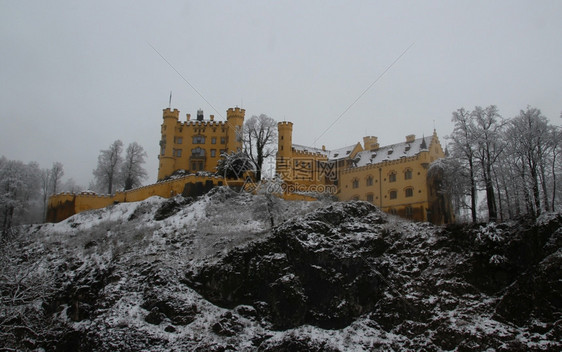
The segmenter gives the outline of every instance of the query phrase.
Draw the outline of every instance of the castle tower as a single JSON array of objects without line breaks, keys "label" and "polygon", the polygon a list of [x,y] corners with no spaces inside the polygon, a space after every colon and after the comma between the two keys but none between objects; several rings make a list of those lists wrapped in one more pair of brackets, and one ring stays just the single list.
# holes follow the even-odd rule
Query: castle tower
[{"label": "castle tower", "polygon": [[290,169],[291,171],[292,143],[292,137],[293,123],[284,121],[278,123],[278,148],[276,162],[276,171],[283,179],[287,181],[292,179]]},{"label": "castle tower", "polygon": [[378,138],[375,136],[365,136],[367,137],[363,137],[364,146],[364,150],[377,150],[379,147]]},{"label": "castle tower", "polygon": [[171,175],[175,169],[175,157],[173,154],[173,144],[176,124],[178,123],[179,117],[179,110],[175,109],[173,111],[169,108],[163,109],[163,122],[161,126],[161,132],[160,149],[159,160],[158,181],[165,177]]},{"label": "castle tower", "polygon": [[227,111],[227,142],[226,146],[227,152],[235,152],[242,149],[242,136],[241,136],[244,120],[245,110],[238,107],[233,108],[229,108]]}]

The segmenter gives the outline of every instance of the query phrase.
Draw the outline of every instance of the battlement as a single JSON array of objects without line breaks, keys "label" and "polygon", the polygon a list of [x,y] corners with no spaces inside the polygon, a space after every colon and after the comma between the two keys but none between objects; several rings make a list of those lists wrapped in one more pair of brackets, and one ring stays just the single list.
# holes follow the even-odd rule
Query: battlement
[{"label": "battlement", "polygon": [[165,108],[167,109],[163,109],[163,118],[170,118],[179,119],[179,110],[177,109],[172,110],[169,108]]},{"label": "battlement", "polygon": [[181,126],[200,126],[207,127],[205,126],[218,127],[223,127],[227,125],[227,122],[223,121],[206,120],[206,121],[189,120],[181,123]]},{"label": "battlement", "polygon": [[319,152],[305,151],[301,150],[297,150],[293,148],[292,153],[293,151],[293,156],[297,156],[299,157],[303,156],[314,157],[319,157],[319,156],[327,160],[327,156],[324,154],[318,151]]},{"label": "battlement", "polygon": [[285,127],[286,129],[287,127],[291,128],[293,127],[293,123],[288,121],[281,121],[283,122],[278,122],[278,127],[281,128]]},{"label": "battlement", "polygon": [[241,118],[243,119],[245,115],[245,110],[238,107],[234,107],[236,108],[229,108],[227,111],[227,119],[234,118]]}]

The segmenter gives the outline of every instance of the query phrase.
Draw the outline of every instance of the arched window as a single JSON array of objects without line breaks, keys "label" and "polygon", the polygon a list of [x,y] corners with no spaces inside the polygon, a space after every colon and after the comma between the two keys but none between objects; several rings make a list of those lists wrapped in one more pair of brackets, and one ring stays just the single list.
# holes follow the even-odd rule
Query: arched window
[{"label": "arched window", "polygon": [[396,182],[396,173],[395,171],[391,171],[389,175],[389,182]]},{"label": "arched window", "polygon": [[358,179],[354,179],[352,182],[352,188],[358,188],[359,186],[359,181]]},{"label": "arched window", "polygon": [[397,191],[395,190],[390,190],[389,194],[389,198],[392,199],[396,199],[397,197]]},{"label": "arched window", "polygon": [[404,172],[404,176],[405,180],[413,179],[412,178],[412,170],[410,169],[406,169]]},{"label": "arched window", "polygon": [[198,135],[193,137],[193,144],[205,144],[205,137],[201,135]]},{"label": "arched window", "polygon": [[413,216],[413,208],[411,206],[407,206],[405,209],[405,214],[407,218],[412,218]]},{"label": "arched window", "polygon": [[366,181],[366,185],[368,186],[372,186],[373,184],[373,178],[370,174],[368,177],[367,175]]},{"label": "arched window", "polygon": [[413,195],[413,188],[406,188],[405,191],[405,196],[408,197],[412,197]]},{"label": "arched window", "polygon": [[192,149],[192,156],[195,157],[204,157],[205,155],[205,150],[199,147]]}]

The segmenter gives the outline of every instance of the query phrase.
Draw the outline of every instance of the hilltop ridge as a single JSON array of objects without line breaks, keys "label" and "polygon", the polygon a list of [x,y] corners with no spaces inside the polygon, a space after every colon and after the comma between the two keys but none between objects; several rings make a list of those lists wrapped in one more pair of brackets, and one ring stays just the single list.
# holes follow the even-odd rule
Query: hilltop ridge
[{"label": "hilltop ridge", "polygon": [[[218,188],[197,199],[178,197],[167,199],[155,197],[136,203],[120,204],[76,215],[60,223],[20,227],[18,235],[2,246],[2,304],[0,312],[4,348],[55,351],[188,351],[300,351],[441,350],[478,351],[490,348],[499,351],[556,350],[562,348],[562,302],[562,215],[548,213],[535,222],[524,220],[502,224],[438,227],[425,223],[412,223],[386,214],[367,202],[289,202],[273,197],[234,192],[226,188]],[[9,300],[19,294],[20,301]]]}]

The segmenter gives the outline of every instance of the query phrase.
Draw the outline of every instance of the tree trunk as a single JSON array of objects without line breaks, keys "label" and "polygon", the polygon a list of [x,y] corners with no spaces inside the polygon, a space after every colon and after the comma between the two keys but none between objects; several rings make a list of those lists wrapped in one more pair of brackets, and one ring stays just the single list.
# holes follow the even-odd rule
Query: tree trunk
[{"label": "tree trunk", "polygon": [[503,208],[501,192],[500,187],[499,180],[496,173],[494,172],[495,177],[496,189],[498,197],[498,201],[499,211],[500,221],[503,221]]},{"label": "tree trunk", "polygon": [[541,183],[542,187],[543,195],[543,199],[544,207],[546,212],[550,211],[549,201],[548,196],[547,183],[546,181],[545,170],[543,162],[541,161],[539,165]]},{"label": "tree trunk", "polygon": [[538,176],[535,168],[531,168],[530,171],[532,183],[532,188],[534,200],[534,204],[536,211],[536,216],[538,216],[541,214],[540,195],[539,187],[538,182]]},{"label": "tree trunk", "polygon": [[471,188],[471,208],[472,222],[475,223],[477,222],[477,218],[476,199],[477,195],[476,190],[476,185],[474,173],[474,168],[472,159],[469,159],[470,176]]}]

